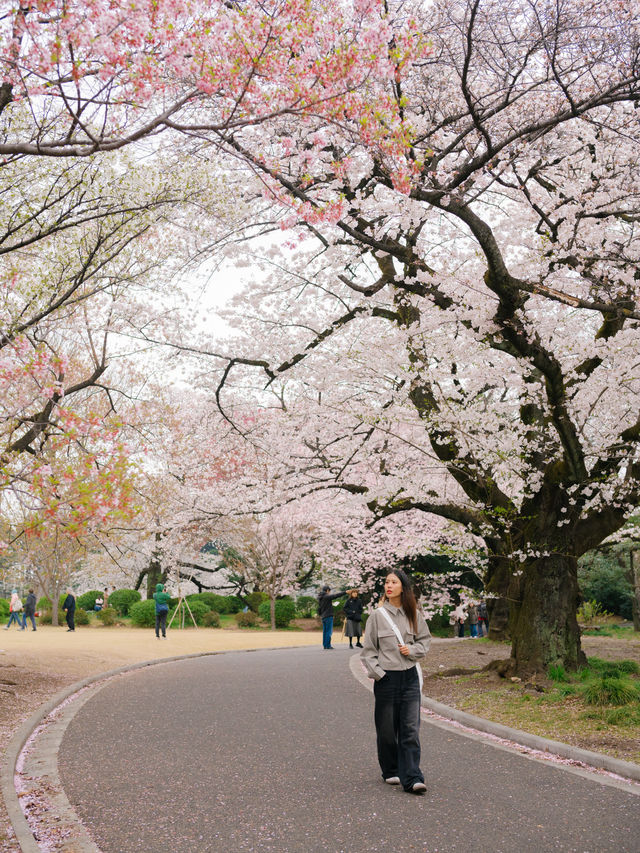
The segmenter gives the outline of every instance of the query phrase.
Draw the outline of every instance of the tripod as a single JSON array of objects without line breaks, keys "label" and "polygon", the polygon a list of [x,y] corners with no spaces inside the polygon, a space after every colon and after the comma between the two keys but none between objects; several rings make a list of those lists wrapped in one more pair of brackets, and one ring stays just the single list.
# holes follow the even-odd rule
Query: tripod
[{"label": "tripod", "polygon": [[190,607],[182,592],[180,585],[178,589],[179,595],[179,599],[176,607],[167,627],[170,628],[172,623],[178,614],[178,622],[177,627],[184,628],[185,626],[186,613],[188,612],[189,616],[191,619],[195,628],[197,629],[197,624]]}]

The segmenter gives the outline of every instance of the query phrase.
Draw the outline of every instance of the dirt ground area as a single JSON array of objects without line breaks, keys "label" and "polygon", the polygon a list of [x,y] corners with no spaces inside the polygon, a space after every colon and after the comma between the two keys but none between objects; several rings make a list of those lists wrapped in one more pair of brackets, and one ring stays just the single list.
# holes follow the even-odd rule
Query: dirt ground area
[{"label": "dirt ground area", "polygon": [[[87,677],[132,663],[202,652],[309,645],[321,645],[320,631],[264,631],[220,629],[178,630],[169,631],[167,640],[156,640],[153,630],[116,627],[79,627],[72,636],[64,627],[40,626],[36,632],[12,629],[0,632],[0,742],[4,761],[4,748],[20,725],[53,695],[68,685]],[[457,670],[481,670],[490,660],[508,658],[508,645],[466,638],[434,642],[424,664],[425,694],[443,703],[490,717],[480,700],[494,682],[505,681],[494,674],[490,680],[459,677]],[[587,655],[611,659],[631,658],[640,662],[640,640],[628,641],[602,637],[585,637],[582,642]],[[19,853],[3,805],[0,801],[0,853]],[[340,648],[347,644],[335,633],[334,644]],[[588,749],[597,749],[597,743],[575,743]]]}]

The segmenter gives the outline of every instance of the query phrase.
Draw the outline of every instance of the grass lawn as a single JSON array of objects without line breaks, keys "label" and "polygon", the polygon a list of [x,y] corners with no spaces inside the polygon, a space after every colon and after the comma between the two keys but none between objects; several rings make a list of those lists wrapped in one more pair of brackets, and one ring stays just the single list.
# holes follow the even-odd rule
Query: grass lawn
[{"label": "grass lawn", "polygon": [[457,705],[460,709],[527,732],[640,763],[640,665],[634,660],[607,661],[597,657],[590,657],[587,666],[575,673],[566,673],[562,667],[552,668],[545,683],[504,682],[496,684],[490,673],[482,672],[457,678],[459,685],[475,686],[474,690],[461,698]]}]

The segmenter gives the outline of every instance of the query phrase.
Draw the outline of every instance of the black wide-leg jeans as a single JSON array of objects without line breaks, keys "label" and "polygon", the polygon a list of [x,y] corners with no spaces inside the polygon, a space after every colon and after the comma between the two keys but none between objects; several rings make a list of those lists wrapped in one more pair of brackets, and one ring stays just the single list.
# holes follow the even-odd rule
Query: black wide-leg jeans
[{"label": "black wide-leg jeans", "polygon": [[398,776],[405,790],[409,790],[417,782],[424,782],[424,777],[420,768],[421,747],[419,734],[420,716],[420,689],[417,671],[414,666],[407,670],[397,671],[387,671],[385,676],[374,684],[375,708],[374,717],[376,726],[378,758],[383,778]]},{"label": "black wide-leg jeans", "polygon": [[163,638],[166,636],[166,627],[168,611],[166,610],[164,611],[156,611],[155,616],[155,634],[158,638],[161,630]]}]

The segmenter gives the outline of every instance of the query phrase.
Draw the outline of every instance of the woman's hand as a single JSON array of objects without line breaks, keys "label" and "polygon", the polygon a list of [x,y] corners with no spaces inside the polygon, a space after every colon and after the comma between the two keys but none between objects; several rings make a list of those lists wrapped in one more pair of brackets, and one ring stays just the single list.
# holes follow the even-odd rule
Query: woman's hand
[{"label": "woman's hand", "polygon": [[409,654],[409,650],[408,646],[399,644],[398,649],[399,647],[400,653],[404,656],[408,656]]}]

